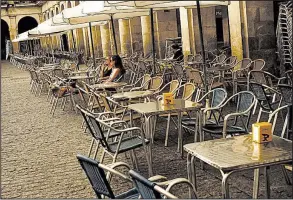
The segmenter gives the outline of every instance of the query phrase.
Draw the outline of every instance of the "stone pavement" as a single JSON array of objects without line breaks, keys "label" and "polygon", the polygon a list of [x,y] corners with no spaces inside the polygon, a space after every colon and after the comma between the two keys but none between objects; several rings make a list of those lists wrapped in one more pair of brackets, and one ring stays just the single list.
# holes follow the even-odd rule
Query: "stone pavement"
[{"label": "stone pavement", "polygon": [[[76,153],[86,154],[91,140],[90,136],[82,131],[81,126],[82,121],[81,116],[68,108],[63,111],[58,107],[53,118],[49,113],[50,104],[46,100],[45,94],[36,97],[29,92],[29,73],[18,69],[5,61],[1,63],[1,185],[1,198],[94,198],[94,194],[76,159]],[[170,179],[178,177],[187,177],[186,166],[186,158],[182,159],[176,151],[177,146],[176,142],[177,136],[174,129],[170,135],[169,147],[164,147],[164,132],[165,122],[161,121],[162,125],[158,125],[154,150],[154,173],[164,175]],[[198,193],[200,198],[221,198],[221,184],[220,173],[210,167],[206,167],[205,171],[198,169]],[[235,173],[230,180],[231,198],[251,198],[253,177],[253,171]],[[286,184],[279,167],[271,167],[271,198],[292,198],[292,187]],[[147,168],[144,155],[140,149],[136,151],[139,163],[140,172],[147,177]],[[114,177],[112,184],[115,192],[121,192],[132,186]],[[180,187],[172,192],[180,197],[187,197],[186,188]],[[263,176],[260,178],[260,198],[264,198],[264,191]],[[193,136],[185,134],[184,143],[192,142]],[[131,163],[122,154],[117,160]]]}]

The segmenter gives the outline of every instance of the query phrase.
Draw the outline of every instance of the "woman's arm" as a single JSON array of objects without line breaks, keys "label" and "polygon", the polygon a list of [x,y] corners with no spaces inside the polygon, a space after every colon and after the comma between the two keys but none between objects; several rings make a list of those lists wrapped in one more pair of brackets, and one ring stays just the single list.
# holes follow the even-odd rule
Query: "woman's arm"
[{"label": "woman's arm", "polygon": [[104,82],[111,82],[119,75],[120,71],[120,69],[118,68],[114,69],[113,70],[109,78],[110,79],[108,79]]}]

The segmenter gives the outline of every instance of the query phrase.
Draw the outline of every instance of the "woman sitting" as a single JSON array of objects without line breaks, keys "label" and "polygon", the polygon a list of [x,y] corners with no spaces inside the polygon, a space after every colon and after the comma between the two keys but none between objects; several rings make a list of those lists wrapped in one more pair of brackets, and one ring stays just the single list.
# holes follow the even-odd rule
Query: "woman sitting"
[{"label": "woman sitting", "polygon": [[108,64],[112,67],[112,71],[109,77],[105,82],[116,82],[120,81],[125,72],[125,70],[123,66],[122,61],[119,55],[113,55],[110,60],[110,64]]},{"label": "woman sitting", "polygon": [[101,80],[105,80],[108,79],[112,72],[112,67],[114,66],[110,65],[111,60],[110,58],[112,57],[106,57],[106,60],[102,67],[102,69],[100,75]]}]

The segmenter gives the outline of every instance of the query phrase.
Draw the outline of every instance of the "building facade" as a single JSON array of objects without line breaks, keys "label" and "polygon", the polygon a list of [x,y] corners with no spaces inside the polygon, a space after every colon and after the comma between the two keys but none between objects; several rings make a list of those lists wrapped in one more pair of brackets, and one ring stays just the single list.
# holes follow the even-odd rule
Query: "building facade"
[{"label": "building facade", "polygon": [[[271,1],[231,1],[229,6],[210,7],[201,9],[202,22],[203,26],[204,42],[206,50],[211,50],[216,49],[221,46],[231,46],[232,55],[235,55],[239,59],[247,57],[254,59],[262,58],[266,61],[268,69],[274,69],[276,65],[275,61],[276,57],[275,27],[276,15],[275,3]],[[184,55],[195,54],[200,51],[200,42],[197,15],[196,9],[189,9],[181,8],[176,10],[164,10],[155,12],[154,17],[155,37],[157,57],[164,58],[166,49],[166,39],[182,37],[182,46]],[[64,9],[73,7],[78,5],[80,1],[33,1],[14,1],[14,5],[10,5],[7,10],[8,1],[2,1],[1,23],[8,28],[9,35],[5,34],[7,38],[14,39],[17,34],[24,32],[59,13]],[[119,54],[131,54],[135,52],[142,52],[147,56],[152,50],[150,16],[143,16],[130,19],[122,19],[114,21],[115,31]],[[88,57],[92,54],[91,43],[89,35],[89,28],[76,29],[78,30],[68,31],[67,35],[49,37],[41,39],[42,48],[51,48],[49,44],[56,49],[67,46],[65,50],[83,50]],[[94,51],[97,57],[107,56],[114,53],[113,37],[110,23],[102,26],[96,26],[92,28],[94,47]],[[19,44],[14,42],[13,47],[14,52],[19,51]]]}]

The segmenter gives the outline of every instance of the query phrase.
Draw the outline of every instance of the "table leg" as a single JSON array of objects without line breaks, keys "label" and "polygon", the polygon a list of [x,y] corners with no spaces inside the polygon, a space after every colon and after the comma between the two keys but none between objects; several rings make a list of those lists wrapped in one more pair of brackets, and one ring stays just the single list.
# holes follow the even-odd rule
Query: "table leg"
[{"label": "table leg", "polygon": [[230,198],[229,189],[228,179],[233,172],[225,173],[224,172],[220,170],[220,171],[222,175],[222,194],[224,199],[228,199]]},{"label": "table leg", "polygon": [[182,113],[180,112],[178,112],[178,150],[177,150],[181,155],[183,158],[183,143],[182,139],[183,141],[182,130]]},{"label": "table leg", "polygon": [[254,176],[253,191],[253,199],[257,199],[259,190],[259,171],[260,169],[258,168],[256,169],[254,169]]},{"label": "table leg", "polygon": [[265,198],[268,199],[270,199],[270,187],[269,172],[268,174],[269,170],[269,167],[264,167],[264,171],[265,183],[266,194]]},{"label": "table leg", "polygon": [[145,116],[145,123],[146,137],[149,141],[150,139],[149,146],[149,153],[148,151],[149,157],[149,167],[148,165],[149,169],[149,176],[153,176],[152,161],[152,145],[151,130],[151,124],[150,126],[151,119],[150,121],[151,116]]}]

